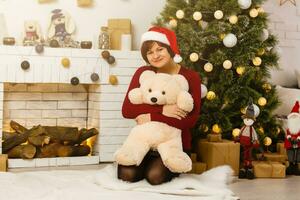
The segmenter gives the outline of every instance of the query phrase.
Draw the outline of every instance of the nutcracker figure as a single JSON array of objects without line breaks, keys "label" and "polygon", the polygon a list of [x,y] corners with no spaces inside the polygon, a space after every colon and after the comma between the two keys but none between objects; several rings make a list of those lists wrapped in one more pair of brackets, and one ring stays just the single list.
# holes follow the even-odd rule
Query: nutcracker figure
[{"label": "nutcracker figure", "polygon": [[253,126],[254,123],[259,113],[259,109],[256,105],[252,103],[252,100],[250,100],[246,109],[246,113],[242,116],[244,124],[244,125],[241,129],[238,139],[242,147],[243,151],[243,165],[239,172],[239,178],[244,178],[253,179],[254,177],[252,162],[252,149],[255,148],[259,148],[260,145],[259,142],[258,136]]},{"label": "nutcracker figure", "polygon": [[288,116],[288,128],[286,131],[286,139],[285,137],[284,147],[287,149],[287,153],[289,164],[288,168],[286,170],[286,174],[289,175],[300,175],[300,171],[298,167],[298,164],[300,161],[300,120],[299,107],[299,103],[297,100],[295,104],[293,107],[291,112]]}]

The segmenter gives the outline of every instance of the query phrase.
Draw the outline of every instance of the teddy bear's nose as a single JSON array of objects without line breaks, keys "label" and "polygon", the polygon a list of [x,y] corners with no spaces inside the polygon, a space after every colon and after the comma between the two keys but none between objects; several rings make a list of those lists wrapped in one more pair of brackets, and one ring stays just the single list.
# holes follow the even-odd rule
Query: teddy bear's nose
[{"label": "teddy bear's nose", "polygon": [[157,98],[156,97],[152,97],[151,100],[151,102],[156,103],[157,102]]}]

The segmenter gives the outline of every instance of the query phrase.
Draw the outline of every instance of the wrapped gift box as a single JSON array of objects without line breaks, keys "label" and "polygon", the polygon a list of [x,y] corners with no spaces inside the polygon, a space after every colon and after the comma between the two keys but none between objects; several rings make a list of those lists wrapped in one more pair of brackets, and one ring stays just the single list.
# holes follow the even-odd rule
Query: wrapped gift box
[{"label": "wrapped gift box", "polygon": [[206,140],[200,140],[198,141],[197,150],[198,158],[199,158],[201,162],[203,162],[207,164],[207,169],[211,169],[211,168],[223,165],[230,165],[234,171],[234,175],[238,175],[239,170],[240,154],[240,144],[232,141],[226,140],[222,140],[222,142],[209,142]]},{"label": "wrapped gift box", "polygon": [[192,165],[192,170],[188,173],[199,174],[200,174],[206,171],[207,169],[207,165],[206,163],[198,162],[193,162]]},{"label": "wrapped gift box", "polygon": [[287,154],[286,150],[284,146],[284,143],[277,143],[276,145],[276,149],[279,154],[285,155],[285,156],[287,160]]},{"label": "wrapped gift box", "polygon": [[208,134],[207,136],[207,140],[210,142],[221,142],[222,141],[222,137],[221,134]]},{"label": "wrapped gift box", "polygon": [[7,166],[8,158],[7,154],[0,154],[0,171],[7,171]]},{"label": "wrapped gift box", "polygon": [[121,40],[122,34],[131,34],[131,20],[129,19],[108,19],[108,32],[110,36],[110,48],[114,50],[121,50]]},{"label": "wrapped gift box", "polygon": [[[286,159],[287,159],[286,155],[281,154],[277,153],[264,153],[264,157],[265,157],[267,161],[272,161],[276,162],[285,163]],[[262,154],[257,154],[257,159],[261,158]]]},{"label": "wrapped gift box", "polygon": [[282,163],[269,161],[253,161],[252,164],[253,164],[254,174],[256,178],[285,178],[286,174],[285,175],[286,167]]}]

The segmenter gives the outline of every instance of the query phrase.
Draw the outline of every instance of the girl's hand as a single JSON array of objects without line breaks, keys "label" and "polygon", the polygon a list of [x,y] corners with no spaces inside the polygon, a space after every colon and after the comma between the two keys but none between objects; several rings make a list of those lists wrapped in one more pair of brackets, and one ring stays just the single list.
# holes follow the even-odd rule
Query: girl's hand
[{"label": "girl's hand", "polygon": [[165,105],[163,106],[163,110],[162,114],[168,117],[171,117],[181,120],[181,119],[186,117],[187,116],[187,112],[186,112],[178,107],[176,104],[172,104],[174,105]]},{"label": "girl's hand", "polygon": [[148,114],[141,114],[135,118],[135,120],[139,126],[140,125],[151,121],[151,116],[148,112]]}]

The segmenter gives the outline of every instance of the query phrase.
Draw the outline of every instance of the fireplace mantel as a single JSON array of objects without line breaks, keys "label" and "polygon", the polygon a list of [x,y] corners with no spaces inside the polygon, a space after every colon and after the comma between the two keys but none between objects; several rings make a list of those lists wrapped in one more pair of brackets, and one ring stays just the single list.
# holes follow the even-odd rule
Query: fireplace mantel
[{"label": "fireplace mantel", "polygon": [[[87,128],[95,127],[99,129],[99,134],[93,150],[93,156],[83,157],[55,158],[48,158],[27,160],[17,159],[9,159],[8,168],[31,167],[66,166],[73,165],[95,164],[101,162],[108,162],[113,161],[113,153],[123,142],[132,126],[135,124],[133,120],[124,119],[121,114],[121,106],[130,81],[133,74],[138,67],[144,64],[139,51],[123,51],[109,50],[110,54],[114,56],[116,60],[115,64],[111,65],[106,62],[101,56],[101,50],[89,49],[53,48],[45,48],[43,54],[38,54],[33,47],[11,46],[0,46],[0,138],[2,141],[3,114],[4,108],[3,104],[4,96],[4,84],[9,83],[32,84],[50,83],[57,84],[70,84],[71,77],[76,77],[80,79],[80,84],[88,85],[88,101],[89,107]],[[116,75],[118,79],[118,85],[113,85],[109,84],[109,75]],[[30,63],[30,68],[26,70],[21,69],[21,63],[26,60]],[[61,63],[62,58],[68,58],[70,61],[70,67],[64,67]],[[92,73],[97,73],[100,79],[94,83],[90,77]]]}]

